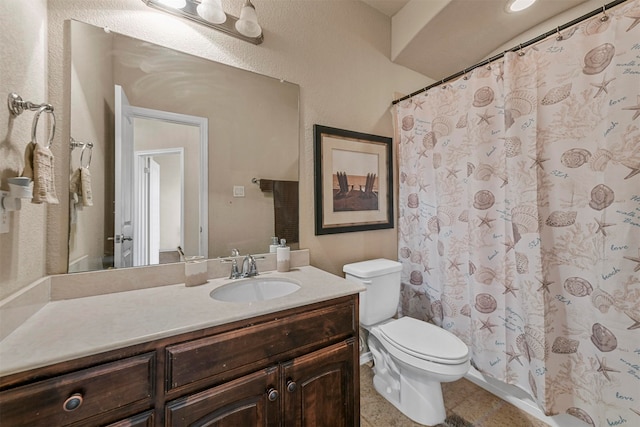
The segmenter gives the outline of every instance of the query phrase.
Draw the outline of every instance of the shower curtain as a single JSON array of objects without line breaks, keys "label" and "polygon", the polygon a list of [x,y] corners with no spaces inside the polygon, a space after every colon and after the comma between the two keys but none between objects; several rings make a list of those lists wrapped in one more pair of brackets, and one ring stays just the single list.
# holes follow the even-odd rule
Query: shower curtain
[{"label": "shower curtain", "polygon": [[593,426],[640,425],[640,0],[627,2],[530,47],[506,54],[502,60],[473,70],[464,77],[398,103],[395,108],[399,164],[399,258],[403,265],[400,314],[430,321],[456,334],[469,345],[474,366],[484,373],[529,392],[548,416],[568,412]]}]

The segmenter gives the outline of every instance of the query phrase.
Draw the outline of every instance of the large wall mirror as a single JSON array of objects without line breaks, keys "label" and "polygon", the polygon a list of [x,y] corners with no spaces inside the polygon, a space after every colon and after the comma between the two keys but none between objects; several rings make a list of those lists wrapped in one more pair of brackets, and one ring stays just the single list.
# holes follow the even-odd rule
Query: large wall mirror
[{"label": "large wall mirror", "polygon": [[[70,21],[71,44],[71,158],[69,175],[77,178],[70,186],[69,272],[136,266],[180,261],[180,248],[186,256],[202,255],[210,258],[228,256],[237,248],[241,254],[267,252],[272,237],[277,236],[276,227],[283,205],[279,199],[284,194],[287,224],[297,223],[297,186],[277,187],[298,182],[299,117],[299,89],[297,85],[186,54],[76,21]],[[290,191],[273,191],[284,187]]]}]

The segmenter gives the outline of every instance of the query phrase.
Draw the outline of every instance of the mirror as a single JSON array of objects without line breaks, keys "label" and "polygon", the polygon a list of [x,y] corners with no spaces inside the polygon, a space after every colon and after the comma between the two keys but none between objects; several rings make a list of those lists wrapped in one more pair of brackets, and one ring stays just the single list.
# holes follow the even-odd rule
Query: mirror
[{"label": "mirror", "polygon": [[[70,132],[76,146],[71,149],[70,175],[87,164],[90,194],[78,190],[70,204],[69,272],[179,261],[178,245],[187,256],[202,255],[211,258],[230,255],[235,247],[243,254],[268,252],[278,217],[279,194],[263,182],[293,183],[298,181],[299,114],[299,89],[297,85],[173,50],[76,21],[71,21],[71,85]],[[133,155],[116,154],[116,142],[124,132],[132,132]],[[116,86],[120,87],[130,106],[116,107]],[[132,212],[130,225],[122,216],[122,207]],[[116,126],[118,119],[127,124]],[[295,219],[297,224],[297,189]],[[297,242],[287,239],[295,247]]]}]

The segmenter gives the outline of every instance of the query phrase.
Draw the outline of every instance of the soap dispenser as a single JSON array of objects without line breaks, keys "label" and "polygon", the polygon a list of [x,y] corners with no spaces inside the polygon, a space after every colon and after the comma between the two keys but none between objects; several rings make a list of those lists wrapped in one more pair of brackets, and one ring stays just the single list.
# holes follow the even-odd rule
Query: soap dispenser
[{"label": "soap dispenser", "polygon": [[281,238],[280,244],[281,245],[277,247],[276,256],[277,272],[288,272],[290,269],[290,247],[286,247],[286,240]]},{"label": "soap dispenser", "polygon": [[269,252],[272,253],[276,253],[276,251],[279,246],[278,241],[278,237],[272,237],[271,239],[271,243],[269,246]]}]

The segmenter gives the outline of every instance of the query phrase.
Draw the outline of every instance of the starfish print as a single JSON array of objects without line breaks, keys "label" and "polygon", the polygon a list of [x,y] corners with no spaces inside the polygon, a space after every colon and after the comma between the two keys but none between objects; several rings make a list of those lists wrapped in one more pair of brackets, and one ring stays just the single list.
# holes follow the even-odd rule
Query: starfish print
[{"label": "starfish print", "polygon": [[482,124],[480,123],[484,122],[488,125],[491,125],[490,121],[488,120],[494,117],[494,115],[490,115],[488,114],[488,110],[486,110],[485,113],[481,114],[476,113],[476,114],[480,119],[477,124]]},{"label": "starfish print", "polygon": [[634,166],[630,166],[627,164],[622,163],[628,168],[631,169],[631,172],[624,178],[625,180],[630,178],[640,173],[640,163],[639,163]]},{"label": "starfish print", "polygon": [[426,191],[426,190],[430,185],[431,184],[427,184],[420,182],[419,185],[419,191]]},{"label": "starfish print", "polygon": [[[634,120],[640,116],[640,95],[637,96],[638,102],[638,104],[634,106],[628,107],[624,107],[621,109],[625,110],[628,110],[635,111],[634,115],[632,119],[633,120]],[[639,19],[640,21],[640,18],[638,18]]]},{"label": "starfish print", "polygon": [[447,168],[448,173],[447,178],[454,176],[456,178],[458,178],[457,175],[458,172],[460,172],[460,170],[451,169]]},{"label": "starfish print", "polygon": [[428,158],[427,151],[429,151],[425,148],[423,148],[419,151],[419,155],[418,159],[422,158],[423,157]]},{"label": "starfish print", "polygon": [[607,81],[605,76],[603,76],[603,78],[602,83],[598,84],[595,84],[591,83],[591,85],[598,88],[598,90],[595,95],[594,98],[598,97],[603,91],[606,94],[608,94],[607,85],[617,78],[615,78],[615,77]]},{"label": "starfish print", "polygon": [[418,108],[422,109],[422,105],[426,102],[423,100],[417,100],[415,101],[414,102],[414,110],[416,110]]},{"label": "starfish print", "polygon": [[477,217],[481,220],[481,224],[480,222],[479,227],[483,225],[485,225],[489,228],[492,228],[491,223],[492,222],[496,220],[488,218],[488,213],[484,218],[480,217]]},{"label": "starfish print", "polygon": [[428,240],[431,241],[433,241],[431,237],[431,232],[427,231],[424,234],[423,232],[423,237]]},{"label": "starfish print", "polygon": [[433,268],[428,266],[426,263],[424,266],[424,272],[425,272],[430,275],[431,270],[433,270]]},{"label": "starfish print", "polygon": [[[636,272],[640,271],[640,256],[638,257],[637,258],[624,256],[623,258],[637,263],[637,264],[634,269],[634,272]],[[640,250],[639,248],[639,252],[640,254]]]},{"label": "starfish print", "polygon": [[406,136],[406,141],[404,142],[409,143],[413,144],[414,142],[415,135],[408,135],[410,136]]},{"label": "starfish print", "polygon": [[632,11],[633,12],[628,12],[630,13],[624,16],[633,19],[634,21],[626,31],[627,32],[634,28],[634,27],[640,23],[640,12],[636,12]]},{"label": "starfish print", "polygon": [[627,310],[623,312],[635,323],[626,329],[631,330],[632,330],[640,328],[640,316],[634,314]]},{"label": "starfish print", "polygon": [[480,330],[484,329],[488,329],[490,333],[493,333],[493,327],[499,326],[491,323],[490,318],[489,316],[486,320],[487,321],[484,321],[480,319],[480,322],[482,323],[482,327],[481,325]]},{"label": "starfish print", "polygon": [[594,219],[598,225],[598,229],[596,230],[595,234],[598,234],[600,232],[604,235],[602,236],[607,236],[607,234],[605,228],[611,226],[616,225],[614,224],[605,223],[603,219],[603,221],[600,221],[596,218],[594,218]]},{"label": "starfish print", "polygon": [[460,270],[459,266],[463,264],[462,263],[458,263],[456,258],[452,261],[453,260],[449,260],[449,269],[455,268],[457,271],[461,271]]},{"label": "starfish print", "polygon": [[519,362],[522,367],[523,365],[519,358],[522,355],[517,353],[516,353],[512,345],[510,345],[510,351],[505,352],[508,357],[507,363],[509,363],[514,360],[518,361],[518,364]]},{"label": "starfish print", "polygon": [[530,167],[530,169],[536,167],[534,166],[539,166],[540,168],[544,170],[543,162],[550,160],[549,158],[535,158],[531,156],[529,156],[534,162]]},{"label": "starfish print", "polygon": [[503,295],[507,295],[505,294],[510,293],[514,296],[517,296],[515,292],[516,291],[520,289],[518,288],[517,288],[510,284],[505,284],[505,289],[503,293]]},{"label": "starfish print", "polygon": [[549,286],[550,286],[555,282],[551,281],[547,281],[538,279],[538,280],[541,284],[541,286],[538,290],[538,291],[542,290],[547,292],[550,293]]},{"label": "starfish print", "polygon": [[508,177],[501,177],[499,178],[503,181],[500,187],[501,188],[505,187],[509,182]]},{"label": "starfish print", "polygon": [[601,361],[596,355],[596,359],[598,362],[599,366],[597,370],[597,372],[601,372],[605,377],[607,380],[611,381],[611,379],[608,373],[609,372],[614,372],[619,373],[620,371],[611,368],[606,365],[606,358],[603,357]]},{"label": "starfish print", "polygon": [[515,244],[510,238],[502,244],[506,246],[506,253],[507,253],[511,250],[515,248]]}]

